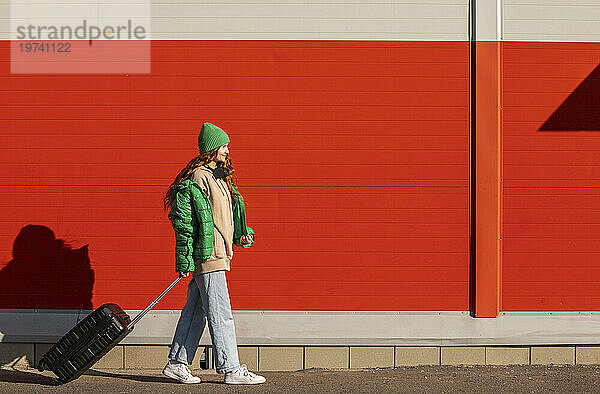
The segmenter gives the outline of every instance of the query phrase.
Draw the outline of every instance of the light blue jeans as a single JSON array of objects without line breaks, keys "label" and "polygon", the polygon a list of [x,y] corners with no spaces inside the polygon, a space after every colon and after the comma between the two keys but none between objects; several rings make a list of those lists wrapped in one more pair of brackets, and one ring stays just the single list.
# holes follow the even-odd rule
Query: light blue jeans
[{"label": "light blue jeans", "polygon": [[169,360],[188,364],[192,364],[196,352],[207,321],[212,341],[216,369],[216,373],[227,373],[235,370],[240,366],[238,356],[234,322],[231,309],[225,271],[216,271],[197,276],[192,278],[188,287],[186,303],[182,311],[177,325],[169,355]]}]

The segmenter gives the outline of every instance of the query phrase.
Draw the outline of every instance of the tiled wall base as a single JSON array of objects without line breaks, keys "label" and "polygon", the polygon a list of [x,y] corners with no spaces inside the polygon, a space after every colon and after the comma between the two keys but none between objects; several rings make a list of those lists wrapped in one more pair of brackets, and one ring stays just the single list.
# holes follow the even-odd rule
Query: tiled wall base
[{"label": "tiled wall base", "polygon": [[[249,369],[257,371],[286,371],[313,368],[364,368],[427,365],[499,365],[600,364],[600,345],[582,346],[565,346],[464,346],[460,347],[446,346],[425,346],[421,347],[391,346],[363,347],[351,346],[239,346],[240,362],[248,365]],[[94,366],[100,369],[161,369],[166,362],[169,347],[165,345],[121,345],[116,347]],[[49,344],[13,343],[0,343],[0,366],[13,365],[17,367],[34,366],[49,348]],[[194,370],[207,365],[201,361],[204,348],[200,347],[192,364]]]}]

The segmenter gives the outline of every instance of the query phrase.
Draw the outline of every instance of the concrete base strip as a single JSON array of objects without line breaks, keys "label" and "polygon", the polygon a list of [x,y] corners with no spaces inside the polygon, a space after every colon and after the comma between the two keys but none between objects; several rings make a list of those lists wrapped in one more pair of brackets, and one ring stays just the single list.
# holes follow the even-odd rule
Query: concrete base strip
[{"label": "concrete base strip", "polygon": [[[572,346],[549,346],[412,346],[238,346],[240,362],[247,365],[251,370],[268,371],[292,371],[313,368],[343,369],[348,368],[378,368],[429,365],[563,365],[600,364],[600,346],[581,345]],[[114,369],[160,369],[164,367],[169,350],[169,345],[118,345],[94,365],[95,369],[101,368]],[[35,366],[50,347],[50,344],[0,343],[0,367],[20,367]],[[193,369],[207,368],[214,369],[210,347],[201,347],[191,365]]]},{"label": "concrete base strip", "polygon": [[[466,312],[362,312],[234,311],[238,345],[325,346],[454,346],[485,345],[521,345],[600,344],[600,313],[522,312],[503,312],[498,318],[473,318]],[[87,315],[90,311],[64,310],[0,310],[0,342],[53,343]],[[158,345],[170,345],[180,311],[157,311],[149,313],[121,344]],[[201,340],[202,345],[211,344],[207,328]],[[127,311],[133,317],[140,311]]]}]

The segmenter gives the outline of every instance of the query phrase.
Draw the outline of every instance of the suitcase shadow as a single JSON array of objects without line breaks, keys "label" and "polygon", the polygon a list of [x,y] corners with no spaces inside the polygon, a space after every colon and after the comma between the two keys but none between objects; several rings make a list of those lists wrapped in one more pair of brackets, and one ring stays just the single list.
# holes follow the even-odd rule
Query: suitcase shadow
[{"label": "suitcase shadow", "polygon": [[51,377],[40,374],[39,373],[22,371],[23,370],[11,369],[6,369],[2,368],[0,371],[0,382],[15,383],[21,383],[36,384],[48,386],[57,386],[60,384],[56,378]]},{"label": "suitcase shadow", "polygon": [[[133,375],[129,374],[113,373],[91,369],[84,373],[84,375],[107,377],[130,380],[141,382],[165,383],[174,384],[179,384],[175,381],[167,377],[161,376]],[[216,380],[206,380],[203,376],[202,383],[205,384],[211,383],[212,384],[225,384],[222,379]]]},{"label": "suitcase shadow", "polygon": [[91,369],[83,374],[85,375],[105,377],[130,380],[142,382],[165,383],[174,383],[174,380],[167,377],[159,376],[135,375],[129,374],[113,373]]}]

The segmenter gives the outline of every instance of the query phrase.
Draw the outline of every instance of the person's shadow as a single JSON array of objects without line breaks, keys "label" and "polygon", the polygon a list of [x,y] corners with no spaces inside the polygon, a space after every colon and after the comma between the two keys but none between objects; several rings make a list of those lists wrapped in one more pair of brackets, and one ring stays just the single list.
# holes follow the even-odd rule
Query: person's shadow
[{"label": "person's shadow", "polygon": [[[54,232],[46,226],[29,224],[20,230],[13,243],[13,258],[0,270],[0,309],[55,309],[92,310],[92,293],[94,282],[94,272],[91,267],[88,252],[88,245],[74,249],[64,240],[56,239]],[[24,328],[11,318],[0,319],[0,332],[2,336],[2,342],[23,342],[18,338]],[[1,364],[6,364],[13,355],[15,359],[23,358],[23,354],[10,355],[3,352]]]}]

